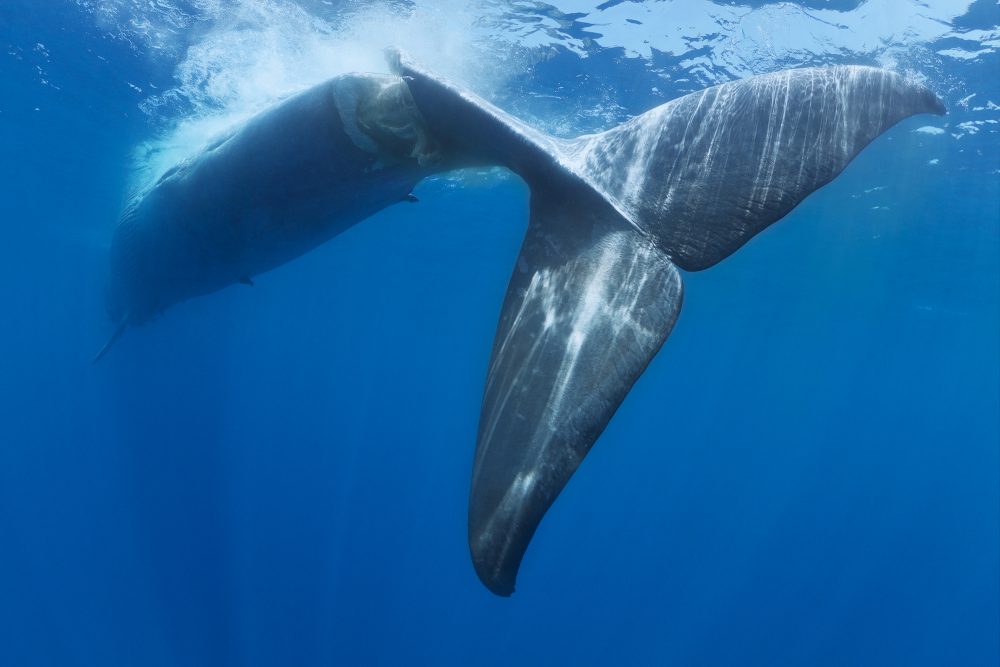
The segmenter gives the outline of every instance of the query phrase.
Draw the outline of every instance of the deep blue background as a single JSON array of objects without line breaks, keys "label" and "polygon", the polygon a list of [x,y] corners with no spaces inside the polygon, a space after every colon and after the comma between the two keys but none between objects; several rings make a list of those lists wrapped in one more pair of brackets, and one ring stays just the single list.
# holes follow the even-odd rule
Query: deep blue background
[{"label": "deep blue background", "polygon": [[[957,139],[912,133],[931,118],[911,119],[875,142],[842,176],[721,266],[686,276],[685,306],[675,331],[546,519],[528,552],[513,599],[494,598],[476,581],[465,546],[465,505],[479,403],[496,315],[527,218],[527,190],[515,178],[484,179],[466,188],[439,179],[419,186],[420,205],[389,209],[300,260],[259,278],[254,289],[236,287],[177,307],[153,325],[129,332],[100,366],[89,362],[112,328],[102,313],[106,245],[126,187],[130,150],[151,131],[126,80],[169,82],[171,74],[95,28],[83,13],[67,5],[15,0],[0,10],[0,230],[0,665],[267,665],[372,664],[997,665],[998,658],[1000,379],[1000,251],[997,135],[985,131]],[[538,69],[539,83],[581,66],[565,52]],[[994,59],[969,85],[997,101]],[[622,92],[622,106],[645,108],[651,100]],[[40,85],[36,63],[59,88]]]}]

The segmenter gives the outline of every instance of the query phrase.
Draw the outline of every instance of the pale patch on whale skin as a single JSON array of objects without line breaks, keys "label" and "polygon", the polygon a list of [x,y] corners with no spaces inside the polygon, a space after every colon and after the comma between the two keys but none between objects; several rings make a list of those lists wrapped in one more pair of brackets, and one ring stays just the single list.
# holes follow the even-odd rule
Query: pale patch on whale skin
[{"label": "pale patch on whale skin", "polygon": [[469,503],[469,546],[477,575],[494,594],[511,595],[524,552],[544,516],[671,331],[681,308],[683,289],[679,269],[698,270],[719,262],[839,174],[863,147],[901,119],[919,113],[945,113],[940,101],[926,88],[887,71],[864,67],[815,68],[780,72],[724,84],[668,102],[606,132],[565,140],[548,137],[472,94],[424,70],[394,51],[389,62],[398,76],[346,75],[309,89],[256,116],[198,156],[168,172],[124,213],[112,243],[109,310],[119,325],[111,343],[129,326],[144,322],[174,303],[236,283],[253,284],[252,277],[298,256],[386,206],[413,199],[410,189],[428,174],[466,166],[502,166],[518,174],[531,188],[530,223],[502,305],[483,400]]}]

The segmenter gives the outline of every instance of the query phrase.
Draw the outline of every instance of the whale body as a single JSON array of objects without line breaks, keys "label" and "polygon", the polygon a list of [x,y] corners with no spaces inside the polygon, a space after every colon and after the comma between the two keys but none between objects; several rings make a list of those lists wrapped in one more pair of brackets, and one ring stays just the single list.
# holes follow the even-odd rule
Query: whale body
[{"label": "whale body", "polygon": [[468,165],[499,165],[517,173],[531,189],[529,226],[502,305],[483,399],[469,501],[469,546],[476,573],[493,593],[510,596],[524,552],[543,517],[671,331],[681,307],[683,287],[679,270],[702,270],[721,261],[837,175],[870,142],[901,119],[920,113],[944,114],[943,104],[929,89],[886,70],[857,66],[796,69],[730,82],[673,100],[603,133],[566,140],[546,136],[485,101],[393,52],[389,58],[396,76],[348,75],[321,84],[270,108],[164,176],[125,210],[112,241],[108,310],[119,326],[114,337],[181,301],[243,281],[293,259],[384,207],[406,200],[415,183],[431,174]]},{"label": "whale body", "polygon": [[133,325],[141,324],[178,302],[243,281],[289,261],[385,207],[405,199],[417,182],[432,172],[432,147],[399,77],[346,74],[286,99],[214,142],[190,160],[169,170],[143,195],[134,199],[123,213],[112,240],[108,311],[113,320]]}]

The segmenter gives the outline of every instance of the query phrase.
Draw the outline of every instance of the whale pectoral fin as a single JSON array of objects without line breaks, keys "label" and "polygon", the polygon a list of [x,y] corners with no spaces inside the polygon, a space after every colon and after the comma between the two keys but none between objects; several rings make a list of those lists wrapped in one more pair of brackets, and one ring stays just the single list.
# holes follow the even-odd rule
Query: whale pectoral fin
[{"label": "whale pectoral fin", "polygon": [[474,566],[482,582],[497,595],[511,595],[521,559],[542,517],[569,480],[634,383],[670,333],[680,309],[683,285],[676,268],[649,240],[608,209],[576,201],[569,205],[565,197],[532,193],[530,224],[508,288],[495,340],[482,409],[470,500],[469,541]]},{"label": "whale pectoral fin", "polygon": [[98,352],[92,360],[92,364],[96,364],[101,361],[121,336],[127,328],[130,322],[130,318],[127,313],[121,320],[107,342],[104,345]]}]

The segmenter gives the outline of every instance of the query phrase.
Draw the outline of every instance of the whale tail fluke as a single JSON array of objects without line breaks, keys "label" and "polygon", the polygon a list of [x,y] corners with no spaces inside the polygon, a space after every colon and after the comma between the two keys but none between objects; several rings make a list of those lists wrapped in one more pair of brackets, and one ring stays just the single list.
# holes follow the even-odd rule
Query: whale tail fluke
[{"label": "whale tail fluke", "polygon": [[546,136],[479,98],[419,68],[397,52],[390,58],[443,152],[457,163],[502,164],[520,175],[531,188],[531,219],[502,307],[483,398],[469,507],[469,543],[476,572],[493,593],[510,596],[524,552],[541,520],[673,327],[683,298],[678,268],[697,270],[719,262],[841,172],[863,147],[899,120],[917,113],[944,113],[943,106],[929,90],[881,69],[848,67],[795,70],[725,84],[669,102],[606,132],[567,141]]},{"label": "whale tail fluke", "polygon": [[92,360],[92,364],[96,364],[102,360],[113,346],[126,330],[129,324],[129,316],[125,315],[121,320],[107,342],[105,343]]},{"label": "whale tail fluke", "polygon": [[673,100],[603,133],[579,138],[567,145],[567,162],[633,222],[647,231],[682,270],[703,270],[724,259],[768,226],[785,216],[807,196],[835,178],[865,146],[900,120],[919,113],[945,114],[945,108],[930,90],[890,71],[860,65],[788,70],[731,82]]},{"label": "whale tail fluke", "polygon": [[482,581],[497,595],[511,595],[521,558],[543,515],[569,480],[629,390],[670,333],[680,308],[683,287],[677,270],[662,251],[606,207],[581,205],[577,193],[536,189],[532,192],[530,223],[502,306],[482,407],[469,510],[469,541],[474,565]]}]

